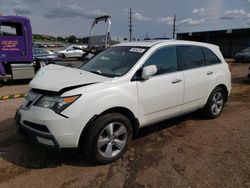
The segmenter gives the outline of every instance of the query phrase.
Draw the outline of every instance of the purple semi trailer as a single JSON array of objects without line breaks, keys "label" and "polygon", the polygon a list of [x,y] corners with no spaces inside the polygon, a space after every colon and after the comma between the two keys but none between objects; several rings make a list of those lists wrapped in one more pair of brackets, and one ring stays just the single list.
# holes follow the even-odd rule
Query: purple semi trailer
[{"label": "purple semi trailer", "polygon": [[38,69],[35,62],[33,62],[32,47],[32,36],[31,25],[29,19],[25,17],[17,16],[0,16],[0,74],[5,74],[10,75],[13,80],[22,79],[30,79],[35,75],[35,71]]}]

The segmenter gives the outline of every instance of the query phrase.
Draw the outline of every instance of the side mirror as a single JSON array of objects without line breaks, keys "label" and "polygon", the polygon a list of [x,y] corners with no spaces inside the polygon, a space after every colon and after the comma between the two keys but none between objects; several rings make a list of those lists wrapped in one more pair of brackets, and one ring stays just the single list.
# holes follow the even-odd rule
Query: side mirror
[{"label": "side mirror", "polygon": [[147,79],[151,77],[157,73],[157,66],[155,65],[151,65],[144,67],[142,70],[142,76],[141,77],[146,80]]}]

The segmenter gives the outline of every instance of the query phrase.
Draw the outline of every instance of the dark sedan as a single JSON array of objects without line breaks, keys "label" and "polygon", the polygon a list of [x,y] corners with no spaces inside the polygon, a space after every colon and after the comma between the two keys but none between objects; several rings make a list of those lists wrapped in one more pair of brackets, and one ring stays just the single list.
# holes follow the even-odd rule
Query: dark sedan
[{"label": "dark sedan", "polygon": [[234,56],[235,62],[240,62],[238,63],[245,62],[250,62],[250,47],[247,48],[235,54],[235,58]]}]

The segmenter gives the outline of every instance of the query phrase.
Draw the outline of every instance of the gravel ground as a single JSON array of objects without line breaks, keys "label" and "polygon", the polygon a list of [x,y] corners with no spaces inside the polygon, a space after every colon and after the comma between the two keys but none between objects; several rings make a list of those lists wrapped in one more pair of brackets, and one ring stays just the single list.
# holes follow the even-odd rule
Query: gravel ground
[{"label": "gravel ground", "polygon": [[[13,99],[4,101],[0,101],[0,187],[130,187],[233,187],[243,187],[250,188],[250,80],[246,76],[249,64],[232,64],[232,93],[229,100],[224,109],[224,111],[220,117],[214,120],[206,120],[195,113],[178,118],[162,122],[145,128],[140,131],[140,136],[132,142],[127,153],[119,160],[111,164],[100,166],[95,166],[86,160],[79,154],[73,151],[68,151],[58,152],[42,149],[30,143],[16,132],[16,127],[13,117],[16,109],[21,103],[23,99]],[[13,85],[5,86],[0,88],[0,96],[8,94],[23,93],[28,91],[27,84],[18,83],[20,85]]]}]

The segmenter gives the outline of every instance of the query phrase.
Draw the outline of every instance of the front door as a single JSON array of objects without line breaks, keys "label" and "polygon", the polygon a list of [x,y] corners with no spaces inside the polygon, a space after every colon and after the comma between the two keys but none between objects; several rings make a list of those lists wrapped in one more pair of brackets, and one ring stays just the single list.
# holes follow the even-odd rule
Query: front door
[{"label": "front door", "polygon": [[143,66],[144,67],[150,65],[156,65],[158,70],[156,75],[146,80],[141,81],[137,81],[139,97],[139,104],[143,121],[141,122],[142,126],[149,123],[153,123],[174,115],[180,112],[183,101],[184,84],[183,75],[183,71],[178,71],[176,47],[162,47],[153,53],[148,59]]}]

